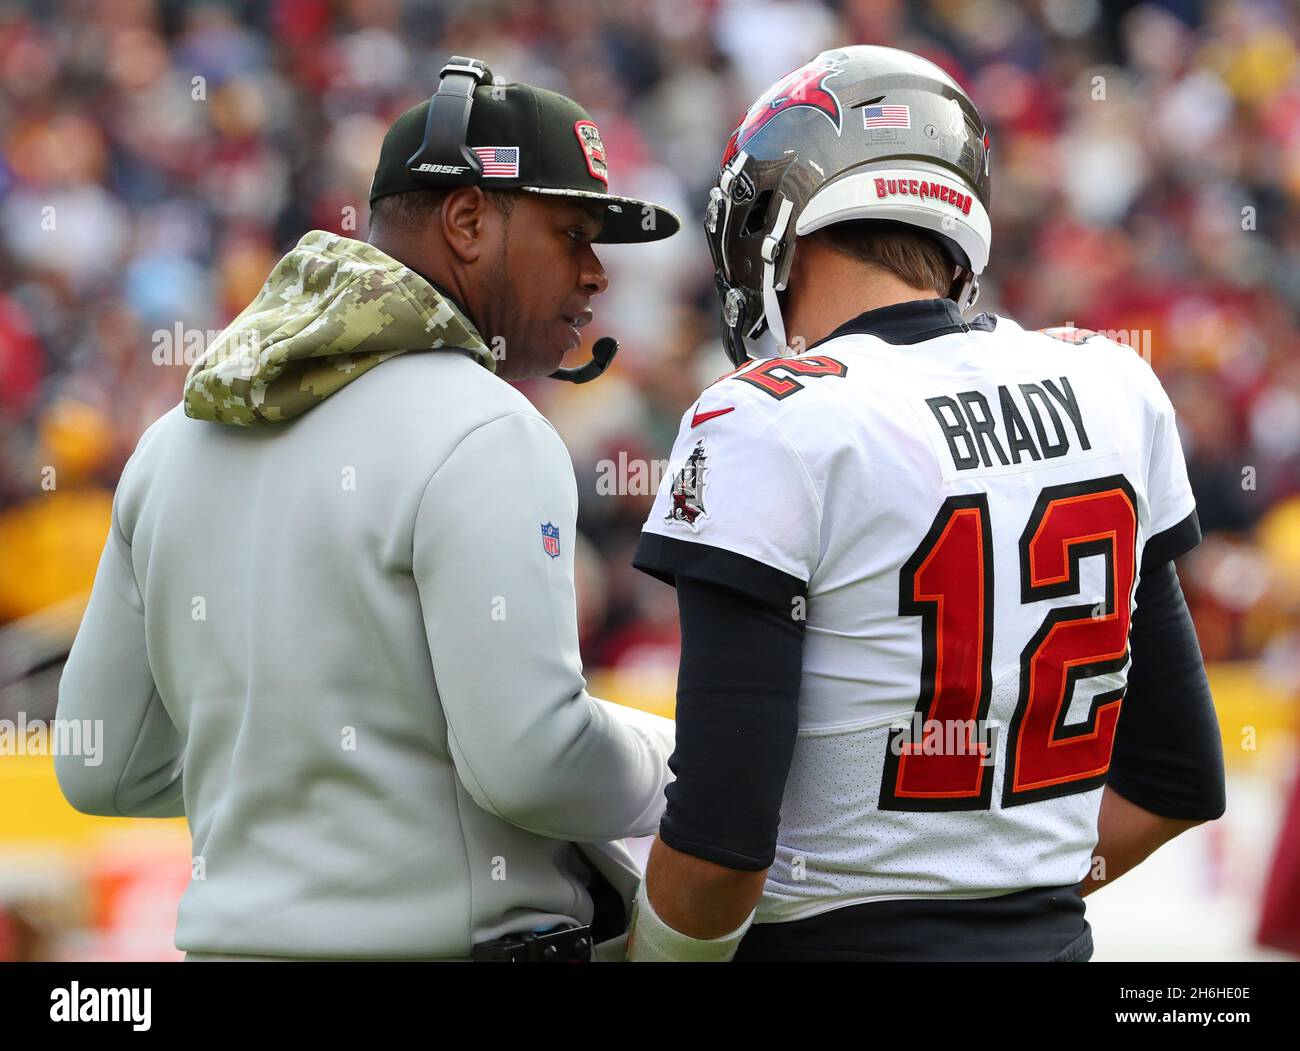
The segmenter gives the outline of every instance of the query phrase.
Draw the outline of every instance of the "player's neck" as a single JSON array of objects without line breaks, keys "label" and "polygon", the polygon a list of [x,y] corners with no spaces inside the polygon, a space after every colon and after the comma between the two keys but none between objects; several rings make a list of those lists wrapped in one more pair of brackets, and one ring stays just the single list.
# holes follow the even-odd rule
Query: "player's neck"
[{"label": "player's neck", "polygon": [[834,252],[815,249],[805,253],[803,259],[796,253],[783,317],[787,342],[794,347],[807,347],[824,338],[844,323],[868,311],[904,302],[941,298],[933,289],[919,289],[908,284],[893,274]]}]

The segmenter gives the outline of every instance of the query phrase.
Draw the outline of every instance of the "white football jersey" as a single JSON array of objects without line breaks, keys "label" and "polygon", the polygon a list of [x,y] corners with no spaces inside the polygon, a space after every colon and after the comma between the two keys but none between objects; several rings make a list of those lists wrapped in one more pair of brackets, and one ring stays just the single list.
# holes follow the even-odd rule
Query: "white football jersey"
[{"label": "white football jersey", "polygon": [[1165,560],[1191,547],[1200,536],[1171,405],[1148,363],[1130,347],[1078,330],[1028,331],[1003,316],[965,322],[951,300],[925,300],[871,311],[796,357],[756,361],[714,383],[685,414],[665,479],[646,524],[638,565],[662,576],[688,572],[784,604],[806,621],[797,743],[783,799],[777,852],[758,912],[759,923],[791,920],[861,902],[918,897],[972,898],[1075,883],[1086,876],[1128,668],[1128,632],[1144,550]]}]

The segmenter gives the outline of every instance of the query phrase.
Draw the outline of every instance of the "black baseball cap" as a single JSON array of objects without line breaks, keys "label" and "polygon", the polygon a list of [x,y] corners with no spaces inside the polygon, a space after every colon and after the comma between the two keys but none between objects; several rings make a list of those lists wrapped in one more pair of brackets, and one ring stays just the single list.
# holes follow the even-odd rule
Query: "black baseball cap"
[{"label": "black baseball cap", "polygon": [[604,228],[594,240],[601,243],[641,243],[664,239],[679,231],[679,218],[663,206],[608,192],[608,159],[598,128],[588,113],[568,96],[522,83],[488,83],[473,88],[464,143],[481,162],[482,174],[471,171],[465,162],[473,158],[450,156],[438,158],[450,163],[419,162],[428,135],[430,99],[402,113],[386,134],[370,190],[370,204],[389,194],[476,184],[485,190],[519,190],[544,195],[586,199],[605,204]]}]

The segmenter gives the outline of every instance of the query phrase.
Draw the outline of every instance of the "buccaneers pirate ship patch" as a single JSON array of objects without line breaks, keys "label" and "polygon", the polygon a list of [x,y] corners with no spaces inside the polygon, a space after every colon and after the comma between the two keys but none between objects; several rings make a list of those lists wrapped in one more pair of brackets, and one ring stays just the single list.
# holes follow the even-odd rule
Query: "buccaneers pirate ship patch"
[{"label": "buccaneers pirate ship patch", "polygon": [[707,470],[704,439],[700,439],[679,470],[674,474],[670,494],[670,505],[666,520],[685,524],[693,531],[698,531],[698,520],[709,516],[704,504],[705,477]]}]

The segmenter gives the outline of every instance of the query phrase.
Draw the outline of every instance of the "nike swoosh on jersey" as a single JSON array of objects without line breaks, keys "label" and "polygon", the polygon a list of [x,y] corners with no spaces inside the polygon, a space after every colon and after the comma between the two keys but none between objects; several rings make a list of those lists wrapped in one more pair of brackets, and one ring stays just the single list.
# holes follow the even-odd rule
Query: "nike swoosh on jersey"
[{"label": "nike swoosh on jersey", "polygon": [[691,424],[692,428],[708,420],[727,413],[734,411],[734,406],[705,412],[698,412],[693,416]]}]

